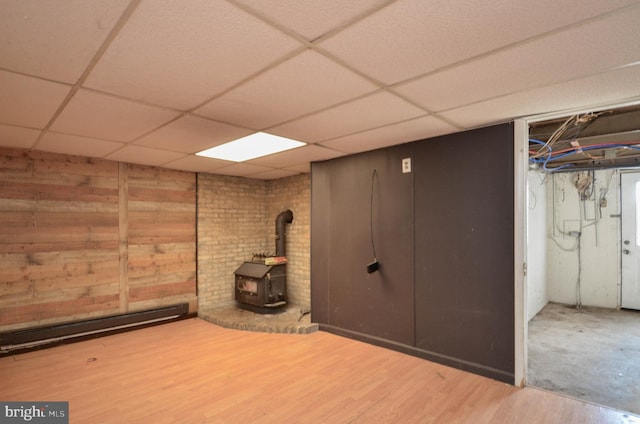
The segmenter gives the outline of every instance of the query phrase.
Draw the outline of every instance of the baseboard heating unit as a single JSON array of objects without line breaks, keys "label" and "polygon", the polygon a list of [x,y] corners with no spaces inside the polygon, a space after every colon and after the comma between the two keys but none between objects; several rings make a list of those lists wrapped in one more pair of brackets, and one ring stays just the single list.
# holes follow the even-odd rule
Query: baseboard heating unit
[{"label": "baseboard heating unit", "polygon": [[24,350],[29,350],[62,343],[71,339],[82,339],[94,336],[123,331],[170,321],[189,318],[189,303],[175,305],[149,310],[133,312],[129,313],[87,320],[26,329],[23,329],[0,333],[0,356]]}]

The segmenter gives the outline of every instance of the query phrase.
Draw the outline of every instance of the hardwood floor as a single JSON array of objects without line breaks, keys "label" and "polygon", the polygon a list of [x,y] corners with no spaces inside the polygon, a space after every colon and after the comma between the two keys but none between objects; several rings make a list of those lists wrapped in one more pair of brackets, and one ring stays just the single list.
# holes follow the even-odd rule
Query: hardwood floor
[{"label": "hardwood floor", "polygon": [[0,358],[0,401],[69,401],[70,423],[420,423],[640,423],[640,419],[625,413],[530,388],[522,389],[396,352],[322,332],[305,335],[257,333],[226,329],[198,319],[182,321],[33,352]]}]

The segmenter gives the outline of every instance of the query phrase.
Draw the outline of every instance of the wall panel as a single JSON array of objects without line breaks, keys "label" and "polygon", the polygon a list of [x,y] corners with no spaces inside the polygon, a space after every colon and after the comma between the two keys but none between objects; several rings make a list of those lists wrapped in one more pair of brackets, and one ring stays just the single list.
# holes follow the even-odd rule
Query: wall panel
[{"label": "wall panel", "polygon": [[[0,149],[0,330],[4,331],[79,320],[189,301],[196,309],[195,270],[195,174],[147,167],[135,166],[97,159],[11,149]],[[128,271],[132,267],[131,280]]]},{"label": "wall panel", "polygon": [[127,172],[128,193],[127,204],[128,305],[131,310],[145,309],[151,300],[156,306],[166,306],[177,303],[192,302],[194,311],[196,304],[196,269],[195,244],[196,212],[195,208],[196,194],[196,174],[165,169],[133,165],[129,165]]},{"label": "wall panel", "polygon": [[514,358],[513,215],[513,128],[509,125],[502,125],[443,137],[416,145],[415,198],[416,208],[415,252],[416,347],[442,355],[454,364],[473,367],[486,367],[489,373],[508,380],[513,372]]},{"label": "wall panel", "polygon": [[[512,383],[514,373],[513,188],[513,126],[508,124],[430,139],[312,164],[312,320],[326,330],[385,346]],[[370,220],[381,270],[367,275],[365,265],[372,260]],[[402,173],[401,163],[404,158],[412,159],[412,173]],[[371,197],[373,168],[379,173]]]},{"label": "wall panel", "polygon": [[[312,187],[313,198],[312,209],[312,320],[343,329],[410,345],[414,344],[413,263],[413,194],[412,173],[402,174],[402,158],[412,157],[412,146],[405,145],[315,164],[313,168]],[[374,260],[372,234],[380,268],[378,272],[367,274],[366,265]],[[374,169],[377,176],[373,178]]]}]

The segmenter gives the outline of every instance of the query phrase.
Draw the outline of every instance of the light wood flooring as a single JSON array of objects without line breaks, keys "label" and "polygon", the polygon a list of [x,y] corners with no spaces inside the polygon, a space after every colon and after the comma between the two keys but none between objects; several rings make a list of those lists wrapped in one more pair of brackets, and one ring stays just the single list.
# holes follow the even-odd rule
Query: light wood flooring
[{"label": "light wood flooring", "polygon": [[396,352],[322,332],[304,335],[257,333],[222,328],[199,319],[181,321],[38,351],[0,358],[0,401],[68,401],[71,423],[422,423],[640,423],[640,419],[621,412],[535,389],[522,389]]}]

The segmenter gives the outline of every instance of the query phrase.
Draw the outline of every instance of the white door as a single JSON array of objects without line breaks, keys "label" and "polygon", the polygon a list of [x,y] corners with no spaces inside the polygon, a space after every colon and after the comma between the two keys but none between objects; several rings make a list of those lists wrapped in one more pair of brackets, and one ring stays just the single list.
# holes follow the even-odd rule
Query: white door
[{"label": "white door", "polygon": [[622,269],[621,276],[621,307],[626,308],[640,310],[640,173],[622,173],[621,178],[621,251],[622,255],[621,264]]}]

